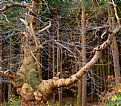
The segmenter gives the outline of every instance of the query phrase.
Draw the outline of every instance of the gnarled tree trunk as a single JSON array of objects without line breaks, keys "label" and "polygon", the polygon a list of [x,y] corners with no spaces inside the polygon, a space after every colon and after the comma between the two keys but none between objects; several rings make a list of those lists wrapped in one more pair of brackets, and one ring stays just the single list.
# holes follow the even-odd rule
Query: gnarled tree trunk
[{"label": "gnarled tree trunk", "polygon": [[[117,13],[116,11],[115,12],[116,17],[118,24],[117,28],[111,31],[107,32],[108,36],[108,39],[103,43],[94,48],[93,51],[94,55],[91,60],[82,67],[77,73],[72,75],[68,78],[64,79],[65,78],[53,77],[52,79],[44,80],[39,80],[38,70],[37,65],[41,65],[38,61],[38,59],[35,54],[36,54],[38,50],[40,50],[42,46],[41,46],[36,38],[34,31],[33,24],[33,15],[31,14],[28,15],[27,20],[28,21],[21,19],[21,23],[22,21],[24,23],[27,30],[24,32],[22,32],[23,43],[22,46],[24,54],[22,63],[19,70],[16,75],[13,75],[6,72],[4,72],[1,70],[0,69],[0,73],[4,73],[4,75],[10,77],[11,81],[13,84],[17,89],[18,94],[20,94],[22,98],[21,102],[22,100],[21,106],[29,106],[36,105],[43,106],[43,103],[47,101],[52,93],[53,93],[53,91],[61,87],[67,87],[76,83],[77,83],[80,78],[88,71],[89,71],[92,66],[97,62],[100,57],[101,53],[106,47],[110,45],[113,38],[115,34],[119,31],[120,27],[120,24],[119,19],[117,15]],[[34,4],[34,1],[32,0],[32,4],[29,6],[27,7],[31,9],[33,12],[35,8]],[[38,31],[38,33],[40,33],[45,30],[51,26],[51,22],[49,25],[41,30]],[[117,9],[116,8],[114,3],[113,2],[114,10]],[[7,9],[9,6],[5,7],[4,6],[3,10]],[[19,4],[20,6],[22,5],[20,4]],[[25,4],[24,8],[26,6]],[[30,12],[32,11],[28,11]]]}]

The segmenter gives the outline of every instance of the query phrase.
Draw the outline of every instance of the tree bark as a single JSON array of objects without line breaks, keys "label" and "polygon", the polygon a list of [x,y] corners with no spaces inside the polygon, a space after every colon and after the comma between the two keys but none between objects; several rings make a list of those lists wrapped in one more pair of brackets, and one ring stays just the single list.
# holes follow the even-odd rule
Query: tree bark
[{"label": "tree bark", "polygon": [[[24,104],[20,106],[29,105],[27,106],[32,105],[32,101],[37,104],[41,106],[43,106],[42,104],[48,100],[53,92],[55,90],[62,87],[67,87],[74,84],[78,82],[81,77],[88,71],[90,71],[90,68],[97,62],[100,57],[101,53],[107,46],[111,45],[111,42],[115,34],[119,31],[120,27],[119,25],[116,29],[115,29],[111,31],[107,32],[108,36],[108,38],[105,42],[100,45],[99,45],[93,49],[94,56],[93,57],[87,64],[86,62],[83,64],[85,64],[77,73],[72,75],[68,78],[64,79],[65,78],[54,77],[51,79],[39,81],[37,77],[38,76],[37,67],[38,61],[34,53],[35,53],[34,51],[38,50],[40,46],[36,38],[32,24],[32,17],[29,17],[30,20],[28,21],[31,23],[27,23],[25,20],[21,19],[21,20],[25,25],[28,31],[27,32],[23,32],[23,41],[24,58],[22,62],[22,64],[19,71],[18,71],[16,76],[0,70],[0,73],[2,73],[6,76],[10,77],[13,84],[17,89],[18,93],[20,94],[25,103],[26,104]],[[40,34],[40,32],[45,30],[51,26],[51,23],[50,25],[42,30],[39,31]],[[86,56],[86,55],[82,57],[85,57],[84,59],[85,61]],[[117,20],[118,22],[117,13],[116,15]],[[83,105],[83,106],[85,105],[85,101]],[[87,44],[82,45],[83,46]],[[26,102],[29,101],[31,102]],[[83,19],[82,21],[84,21]]]},{"label": "tree bark", "polygon": [[[82,5],[82,21],[81,19],[82,27],[82,62],[83,66],[82,64],[83,67],[86,63],[86,41],[85,28],[85,7],[86,6]],[[86,75],[85,73],[82,77],[82,106],[86,106],[86,98],[87,86]],[[82,4],[84,4],[84,0],[82,0]]]},{"label": "tree bark", "polygon": [[[55,54],[54,41],[55,40],[54,37],[54,33],[53,31],[52,40],[53,38],[52,45],[52,61],[53,65],[52,63],[53,67],[52,65],[53,69],[52,67],[53,77],[55,77]],[[53,98],[52,103],[54,104],[55,103],[55,99],[56,93],[53,93]]]},{"label": "tree bark", "polygon": [[115,35],[113,38],[113,42],[111,46],[112,50],[113,59],[114,67],[115,78],[117,83],[121,82],[120,81],[119,77],[120,79],[120,71],[119,58],[118,48],[116,40],[116,39]]},{"label": "tree bark", "polygon": [[[62,59],[61,54],[61,50],[59,45],[57,45],[57,73],[60,73],[60,75],[58,76],[62,77],[62,64],[61,59],[62,61],[61,57]],[[62,104],[62,88],[58,88],[58,92],[59,100],[59,106],[63,105]],[[57,32],[57,40],[61,39],[59,37],[59,29],[60,29],[59,25],[60,27],[59,23],[60,24],[58,19],[57,23],[58,25],[57,29],[58,27]]]},{"label": "tree bark", "polygon": [[[35,101],[35,103],[37,103],[41,106],[42,106],[42,103],[46,102],[50,97],[54,90],[61,87],[67,87],[74,84],[74,83],[78,83],[77,82],[86,72],[90,70],[91,66],[93,66],[98,60],[100,58],[101,52],[102,51],[108,46],[110,45],[113,37],[119,30],[120,27],[117,28],[111,32],[107,32],[108,34],[109,35],[107,40],[102,44],[98,46],[93,49],[93,53],[95,53],[92,59],[87,63],[80,69],[79,70],[76,74],[72,75],[68,78],[65,79],[63,78],[54,77],[53,79],[44,80],[40,81],[42,82],[38,81],[40,83],[39,85],[34,83],[34,84],[30,81],[32,80],[29,81],[29,76],[27,75],[30,75],[31,78],[34,78],[33,75],[34,74],[30,72],[33,72],[35,69],[35,64],[33,56],[29,54],[31,50],[26,48],[27,50],[24,56],[25,56],[23,63],[20,69],[21,70],[20,72],[22,73],[17,73],[17,75],[15,76],[2,71],[1,69],[0,72],[1,73],[2,73],[6,76],[10,77],[13,84],[13,85],[17,87],[17,90],[20,95],[26,99],[26,101]],[[36,89],[36,87],[35,85],[38,85]],[[24,73],[26,73],[25,75],[24,77]],[[26,80],[27,76],[28,78]],[[27,64],[30,63],[32,64]],[[27,72],[30,71],[29,73]],[[33,63],[34,61],[34,64]]]},{"label": "tree bark", "polygon": [[[121,82],[119,81],[120,75],[120,71],[119,58],[118,48],[116,40],[116,36],[114,36],[113,39],[113,41],[111,45],[111,49],[113,58],[114,70],[115,78],[117,83]],[[114,13],[112,12],[112,8],[111,4],[108,3],[108,18],[109,24],[110,26],[114,26],[115,22],[114,19]],[[108,0],[108,2],[111,2],[111,0]],[[110,30],[112,30],[111,27]]]},{"label": "tree bark", "polygon": [[[81,38],[82,52],[82,65],[83,67],[86,63],[86,44],[85,29],[85,11],[84,0],[80,1],[82,2],[82,10],[81,25],[81,32],[82,30],[81,34]],[[81,85],[80,80],[78,83],[78,89],[77,102],[77,106],[82,106],[80,105],[85,106],[86,106],[86,93],[87,89],[86,91],[87,88],[86,75],[85,73],[82,77],[82,88]]]},{"label": "tree bark", "polygon": [[[0,66],[2,69],[2,36],[0,32]],[[0,103],[2,103],[2,82],[0,82]],[[2,79],[2,73],[0,76],[0,79]]]}]

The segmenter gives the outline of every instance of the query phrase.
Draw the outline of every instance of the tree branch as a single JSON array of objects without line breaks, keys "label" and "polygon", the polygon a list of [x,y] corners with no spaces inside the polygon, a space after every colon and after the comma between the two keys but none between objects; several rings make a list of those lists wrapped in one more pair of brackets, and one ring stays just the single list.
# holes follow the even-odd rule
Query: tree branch
[{"label": "tree branch", "polygon": [[83,67],[75,74],[66,79],[60,79],[57,77],[52,78],[54,79],[44,80],[42,81],[38,87],[38,90],[34,92],[35,99],[38,101],[47,101],[47,100],[49,96],[53,91],[55,89],[62,87],[67,87],[74,84],[75,83],[81,78],[83,74],[84,74],[97,62],[100,57],[101,53],[107,46],[111,44],[112,39],[115,34],[119,31],[120,27],[118,29],[117,27],[114,31],[110,32],[106,32],[108,33],[108,39],[102,44],[94,48],[93,51],[95,53],[92,59]]},{"label": "tree branch", "polygon": [[[42,101],[47,101],[47,100],[55,89],[62,87],[67,87],[74,84],[75,83],[88,71],[89,71],[92,66],[97,62],[100,57],[101,53],[107,46],[111,44],[113,36],[118,32],[121,27],[120,26],[120,22],[117,14],[116,7],[113,1],[114,10],[117,21],[118,27],[116,29],[111,32],[107,32],[108,34],[108,38],[105,42],[98,46],[93,49],[94,54],[95,53],[92,59],[83,67],[75,74],[71,76],[68,78],[64,79],[60,79],[57,77],[53,77],[53,79],[43,80],[42,81],[39,85],[37,89],[33,91],[33,90],[29,84],[28,83],[24,84],[22,84],[22,90],[20,90],[22,96],[24,97],[28,97],[27,99],[28,101],[30,100],[37,99],[35,100],[40,102],[38,103],[44,102]],[[13,6],[25,7],[24,8],[28,5],[23,5],[19,3],[11,3],[13,4],[9,4],[5,6],[1,9],[0,10],[1,12],[4,11],[9,8]],[[6,76],[11,78],[13,81],[13,84],[17,79],[18,81],[19,74],[18,77],[16,76],[11,77],[10,74],[6,74],[4,71],[0,70],[0,73],[2,73]],[[49,25],[42,29],[37,32],[40,33],[44,31],[49,28],[50,28],[51,24],[51,23],[50,21]],[[31,30],[30,27],[27,22],[22,19],[21,18],[21,22],[23,22],[27,28]],[[32,97],[33,98],[28,98],[30,97],[27,95],[31,95]],[[13,80],[14,78],[15,80]],[[33,97],[34,95],[34,99]],[[33,57],[34,59],[34,56]],[[26,91],[27,90],[29,91]],[[31,92],[33,93],[30,93]]]},{"label": "tree branch", "polygon": [[51,21],[49,21],[49,25],[42,29],[37,32],[40,33],[51,27]]},{"label": "tree branch", "polygon": [[16,2],[11,2],[11,4],[7,4],[4,6],[2,6],[4,7],[0,9],[0,12],[2,12],[14,6],[23,7],[21,8],[25,8],[29,5],[28,4],[24,4],[24,5],[20,3]]}]

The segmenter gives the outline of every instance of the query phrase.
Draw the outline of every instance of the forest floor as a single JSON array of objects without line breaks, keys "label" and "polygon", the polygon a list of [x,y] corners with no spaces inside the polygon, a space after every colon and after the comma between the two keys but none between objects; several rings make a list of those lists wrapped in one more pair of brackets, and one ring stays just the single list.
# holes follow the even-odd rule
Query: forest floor
[{"label": "forest floor", "polygon": [[[62,106],[77,106],[76,101],[76,97],[64,97],[61,103]],[[87,106],[97,106],[98,104],[98,102],[94,101],[95,102],[90,103],[92,102],[87,102]],[[49,105],[52,106],[59,106],[59,101],[57,100],[56,99],[55,103],[50,102]]]},{"label": "forest floor", "polygon": [[[76,96],[71,96],[73,97],[69,96],[67,97],[63,97],[62,100],[61,105],[58,99],[58,97],[55,97],[56,99],[54,103],[52,98],[51,97],[50,102],[49,100],[46,104],[46,106],[61,106],[59,105],[64,106],[77,106],[76,102],[77,102],[76,98],[77,100]],[[3,105],[1,102],[0,105],[1,106],[19,106],[20,101],[19,100],[15,101],[17,100],[13,101],[10,101],[12,102],[8,105],[8,102],[4,102]],[[98,106],[98,101],[96,99],[92,102],[91,103],[91,98],[89,97],[87,97],[87,106]]]}]

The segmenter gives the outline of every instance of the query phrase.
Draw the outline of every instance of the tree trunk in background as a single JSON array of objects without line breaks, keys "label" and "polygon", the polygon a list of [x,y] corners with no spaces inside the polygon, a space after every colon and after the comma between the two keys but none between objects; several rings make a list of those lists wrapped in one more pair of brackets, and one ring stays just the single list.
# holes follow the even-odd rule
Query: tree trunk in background
[{"label": "tree trunk in background", "polygon": [[[82,35],[81,33],[82,37],[82,41],[81,39],[82,43],[82,65],[83,67],[86,63],[86,44],[85,31],[85,11],[84,0],[82,0],[82,12],[81,23],[82,29],[81,27]],[[79,106],[86,106],[86,96],[87,86],[86,82],[87,84],[86,79],[86,75],[85,73],[82,77],[82,100],[82,104],[80,104],[81,102],[78,101],[81,101],[81,96],[78,96],[81,94],[80,91],[81,93],[80,88],[81,87],[80,84],[79,82],[78,91],[77,104]]]},{"label": "tree trunk in background", "polygon": [[[38,71],[39,80],[42,80],[42,65],[41,67],[38,63],[36,67]],[[39,63],[42,64],[40,51],[39,49],[37,53],[36,52],[36,57]]]},{"label": "tree trunk in background", "polygon": [[[0,67],[2,67],[2,37],[0,33]],[[0,81],[0,103],[2,103],[2,81]],[[0,74],[0,79],[2,79],[2,74]]]},{"label": "tree trunk in background", "polygon": [[[13,66],[12,61],[12,38],[10,36],[10,44],[9,49],[10,47],[9,59],[10,59],[9,64],[9,70],[12,71],[12,64]],[[10,96],[12,92],[12,84],[10,82],[8,85],[8,104],[9,106],[11,101],[10,100]]]},{"label": "tree trunk in background", "polygon": [[113,59],[114,69],[115,76],[116,82],[121,82],[119,81],[120,75],[120,71],[119,58],[118,48],[116,40],[116,39],[115,35],[113,38],[113,42],[111,46],[112,50]]},{"label": "tree trunk in background", "polygon": [[[54,32],[52,38],[53,39],[52,44],[52,59],[53,67],[52,65],[53,69],[52,67],[53,77],[55,77],[55,55],[54,42]],[[55,102],[55,95],[56,95],[54,91],[53,96],[53,100],[52,101],[54,105]]]},{"label": "tree trunk in background", "polygon": [[[62,76],[62,72],[61,61],[62,60],[61,57],[61,50],[58,44],[57,46],[57,73],[60,73],[60,78]],[[61,106],[62,100],[62,88],[58,88],[59,102],[59,106]],[[59,19],[57,22],[58,26],[57,35],[57,37],[58,35],[57,40],[59,40]],[[58,75],[58,77],[59,77],[59,76]]]},{"label": "tree trunk in background", "polygon": [[[119,79],[120,75],[120,71],[119,58],[118,48],[116,40],[116,38],[114,35],[113,40],[111,47],[113,59],[114,71],[116,82],[120,82]],[[114,15],[112,11],[113,10],[110,4],[108,4],[108,18],[109,24],[110,26],[114,26],[115,22],[114,19]],[[111,0],[108,0],[108,2],[111,2]]]},{"label": "tree trunk in background", "polygon": [[[86,42],[85,29],[85,7],[86,6],[82,5],[82,21],[81,19],[82,27],[82,59],[83,67],[86,63]],[[87,84],[86,79],[86,75],[85,73],[82,77],[82,106],[86,106],[86,98]],[[84,0],[82,0],[82,4],[84,4]]]},{"label": "tree trunk in background", "polygon": [[77,102],[77,106],[81,106],[82,102],[81,99],[82,101],[82,88],[81,90],[82,86],[81,81],[80,79],[78,82],[78,89]]},{"label": "tree trunk in background", "polygon": [[48,58],[48,79],[50,79],[50,73],[51,67],[50,69],[51,65],[51,57],[50,59],[51,55],[51,49],[49,44],[48,49],[48,55],[49,53]]},{"label": "tree trunk in background", "polygon": [[[80,78],[77,84],[78,89],[77,93],[78,91],[77,98],[77,106],[81,106],[82,104],[82,80]],[[78,59],[78,60],[75,59],[76,62],[77,60],[79,64],[75,64],[75,72],[79,71],[78,70],[78,68],[82,67],[81,61],[82,57],[81,52],[80,55]],[[80,21],[81,13],[80,15],[81,11],[81,7],[78,8],[80,8],[78,13],[79,17],[80,18],[77,18],[78,26],[79,30],[81,25],[80,26]],[[79,41],[80,43],[81,40],[81,35]],[[73,74],[74,74],[74,73],[73,72]]]}]

